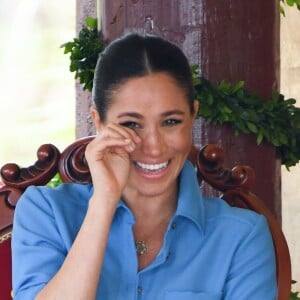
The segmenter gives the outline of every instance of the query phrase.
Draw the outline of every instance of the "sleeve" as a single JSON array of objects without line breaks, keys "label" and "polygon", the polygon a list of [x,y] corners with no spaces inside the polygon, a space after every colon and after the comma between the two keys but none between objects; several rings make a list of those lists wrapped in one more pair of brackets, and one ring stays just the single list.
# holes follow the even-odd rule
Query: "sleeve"
[{"label": "sleeve", "polygon": [[57,228],[56,222],[50,205],[47,199],[47,188],[29,187],[25,192],[18,202],[16,208],[14,218],[12,238],[12,275],[14,299],[30,300],[34,299],[36,295],[51,278],[56,274],[63,262],[67,253],[62,239]]},{"label": "sleeve", "polygon": [[237,249],[233,258],[229,274],[226,281],[224,293],[224,300],[231,300],[235,299],[244,300],[272,300],[276,299],[277,290],[276,275],[276,264],[274,247],[268,225],[265,217],[259,215],[258,221],[248,235],[241,243]]}]

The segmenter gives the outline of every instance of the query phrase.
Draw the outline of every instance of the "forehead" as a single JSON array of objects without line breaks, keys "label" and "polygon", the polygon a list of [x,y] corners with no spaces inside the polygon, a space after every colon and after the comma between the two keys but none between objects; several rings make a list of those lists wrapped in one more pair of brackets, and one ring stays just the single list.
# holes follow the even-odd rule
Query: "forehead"
[{"label": "forehead", "polygon": [[144,76],[133,78],[126,81],[111,93],[111,105],[108,111],[108,115],[121,110],[132,110],[137,111],[142,110],[148,110],[148,112],[174,109],[175,108],[179,108],[183,110],[189,110],[188,99],[184,90],[176,81],[172,76],[164,73],[155,73]]}]

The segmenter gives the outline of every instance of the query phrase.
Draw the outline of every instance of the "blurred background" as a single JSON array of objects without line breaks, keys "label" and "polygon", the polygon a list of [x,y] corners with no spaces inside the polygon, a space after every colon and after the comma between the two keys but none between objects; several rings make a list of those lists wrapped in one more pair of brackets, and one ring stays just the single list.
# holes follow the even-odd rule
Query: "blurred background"
[{"label": "blurred background", "polygon": [[9,161],[17,162],[21,165],[31,164],[35,159],[33,155],[39,146],[44,143],[51,142],[58,146],[61,150],[75,138],[75,103],[74,74],[69,72],[69,57],[63,54],[63,49],[59,46],[75,37],[75,23],[76,1],[72,0],[57,1],[37,0],[1,0],[0,21],[0,84],[1,88],[0,99],[0,129],[1,135],[0,166]]}]

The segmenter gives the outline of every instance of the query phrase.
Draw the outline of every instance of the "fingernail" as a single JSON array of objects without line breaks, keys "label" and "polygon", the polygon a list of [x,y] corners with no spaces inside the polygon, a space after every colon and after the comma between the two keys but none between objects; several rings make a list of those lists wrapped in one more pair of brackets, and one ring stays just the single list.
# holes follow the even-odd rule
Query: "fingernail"
[{"label": "fingernail", "polygon": [[135,150],[136,146],[134,143],[132,143],[129,145],[131,150]]},{"label": "fingernail", "polygon": [[140,137],[137,135],[135,137],[135,141],[138,143],[142,141]]}]

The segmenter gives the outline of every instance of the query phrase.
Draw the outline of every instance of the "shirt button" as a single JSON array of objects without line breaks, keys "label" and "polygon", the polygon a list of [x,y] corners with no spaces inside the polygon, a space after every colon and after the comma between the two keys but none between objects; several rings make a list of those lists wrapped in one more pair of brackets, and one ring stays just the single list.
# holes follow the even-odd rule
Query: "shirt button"
[{"label": "shirt button", "polygon": [[138,286],[137,290],[138,294],[141,294],[143,292],[143,288],[140,286]]},{"label": "shirt button", "polygon": [[177,223],[175,221],[172,225],[172,229],[176,229],[177,225]]}]

